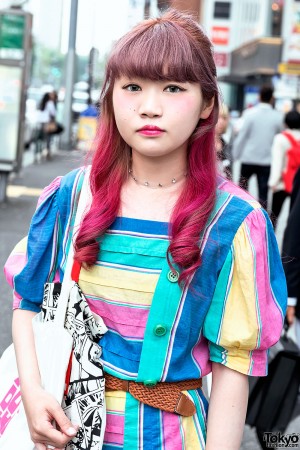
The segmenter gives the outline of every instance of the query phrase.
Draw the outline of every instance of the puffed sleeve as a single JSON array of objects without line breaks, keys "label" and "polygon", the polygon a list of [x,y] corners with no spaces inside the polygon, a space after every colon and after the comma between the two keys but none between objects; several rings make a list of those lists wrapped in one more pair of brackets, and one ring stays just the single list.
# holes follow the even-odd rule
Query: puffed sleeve
[{"label": "puffed sleeve", "polygon": [[58,243],[60,232],[60,223],[58,203],[58,194],[61,182],[61,177],[58,177],[48,186],[43,191],[38,201],[37,208],[31,222],[28,236],[18,243],[10,255],[5,265],[4,270],[7,281],[13,288],[14,294],[13,309],[18,308],[38,312],[42,303],[44,283],[48,281],[52,281],[55,277],[57,266],[57,255]]},{"label": "puffed sleeve", "polygon": [[286,309],[287,294],[285,278],[275,237],[272,226],[266,212],[262,208],[253,210],[246,218],[238,229],[218,278],[212,302],[205,319],[203,333],[209,342],[210,360],[219,363],[244,374],[256,376],[267,376],[268,354],[268,349],[278,341],[281,333]]}]

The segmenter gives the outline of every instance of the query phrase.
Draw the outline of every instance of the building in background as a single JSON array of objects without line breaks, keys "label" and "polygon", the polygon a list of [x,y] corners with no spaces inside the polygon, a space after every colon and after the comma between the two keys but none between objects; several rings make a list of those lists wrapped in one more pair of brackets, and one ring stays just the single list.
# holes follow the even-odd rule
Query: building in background
[{"label": "building in background", "polygon": [[[111,0],[107,2],[96,0],[79,0],[76,51],[82,67],[87,64],[83,58],[88,56],[92,48],[97,50],[103,68],[106,56],[114,41],[145,16],[156,16],[158,11],[171,7],[190,12],[201,24],[213,43],[220,86],[225,101],[234,109],[242,109],[256,102],[258,89],[263,82],[274,82],[279,107],[284,109],[289,102],[299,99],[300,84],[298,80],[300,57],[300,0],[294,0]],[[35,41],[54,51],[58,50],[62,55],[66,52],[68,36],[68,20],[70,0],[28,0],[24,7],[34,14],[33,33]],[[53,81],[63,84],[62,70],[58,63],[51,68]],[[0,0],[0,4],[12,3],[8,0]],[[60,75],[62,79],[54,79]]]},{"label": "building in background", "polygon": [[211,0],[206,2],[203,18],[204,26],[215,47],[215,56],[220,84],[225,100],[235,109],[242,109],[253,104],[257,101],[259,86],[265,82],[270,82],[277,73],[282,51],[282,21],[284,0],[243,0],[217,1]]}]

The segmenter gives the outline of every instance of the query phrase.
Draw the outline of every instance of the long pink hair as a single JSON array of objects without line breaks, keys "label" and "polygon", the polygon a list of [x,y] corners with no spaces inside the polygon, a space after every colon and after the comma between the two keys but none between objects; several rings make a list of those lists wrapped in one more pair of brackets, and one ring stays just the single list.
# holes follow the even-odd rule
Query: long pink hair
[{"label": "long pink hair", "polygon": [[211,43],[198,24],[189,16],[172,9],[159,18],[145,20],[135,27],[117,42],[107,63],[106,76],[101,95],[101,115],[96,140],[96,148],[93,157],[90,180],[93,199],[90,211],[86,214],[77,236],[75,246],[75,259],[85,266],[92,266],[97,260],[101,238],[117,217],[120,207],[120,195],[123,183],[127,180],[130,163],[131,151],[129,147],[119,134],[115,121],[112,103],[112,95],[115,80],[122,76],[146,78],[152,80],[164,80],[196,82],[200,84],[203,98],[206,103],[214,99],[214,106],[209,118],[200,120],[190,140],[188,151],[188,174],[184,188],[174,208],[169,226],[170,242],[167,255],[170,265],[177,264],[181,269],[180,282],[186,282],[201,263],[199,243],[201,232],[206,224],[215,202],[216,180],[216,155],[214,143],[214,129],[218,116],[218,89],[216,79],[216,70],[213,57]]}]

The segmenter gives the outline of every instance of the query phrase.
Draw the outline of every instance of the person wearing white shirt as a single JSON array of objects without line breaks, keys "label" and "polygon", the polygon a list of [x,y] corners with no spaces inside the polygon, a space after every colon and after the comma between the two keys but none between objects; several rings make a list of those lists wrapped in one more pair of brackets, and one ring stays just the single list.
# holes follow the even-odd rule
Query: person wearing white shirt
[{"label": "person wearing white shirt", "polygon": [[273,108],[273,87],[264,85],[260,90],[260,102],[255,106],[246,114],[241,128],[233,143],[232,155],[234,160],[239,159],[241,162],[241,169],[239,185],[245,189],[248,189],[248,182],[252,175],[256,175],[258,184],[258,194],[260,203],[267,208],[268,186],[268,181],[270,173],[271,159],[271,149],[274,136],[283,130],[283,118],[281,114]]},{"label": "person wearing white shirt", "polygon": [[42,141],[46,141],[47,155],[47,159],[51,159],[50,151],[51,139],[53,135],[59,134],[64,130],[63,126],[56,121],[56,95],[55,91],[48,93],[44,94],[39,107],[38,115],[37,120],[39,125],[37,141],[37,153],[41,152],[40,146]]}]

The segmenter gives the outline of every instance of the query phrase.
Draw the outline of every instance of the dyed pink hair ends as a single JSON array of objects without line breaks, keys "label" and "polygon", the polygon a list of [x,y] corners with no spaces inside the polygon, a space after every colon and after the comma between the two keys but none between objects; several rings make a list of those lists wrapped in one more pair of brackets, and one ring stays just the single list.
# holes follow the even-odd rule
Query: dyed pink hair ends
[{"label": "dyed pink hair ends", "polygon": [[157,80],[188,81],[200,84],[204,101],[209,102],[214,98],[214,107],[208,119],[200,121],[190,140],[188,155],[188,172],[186,184],[175,206],[171,219],[169,234],[171,240],[168,252],[169,262],[177,264],[182,270],[179,281],[185,283],[201,263],[199,246],[201,233],[206,224],[215,202],[216,182],[216,156],[214,144],[214,129],[218,115],[218,89],[216,81],[216,71],[210,42],[197,23],[189,16],[170,9],[160,18],[143,21],[117,42],[107,63],[106,76],[101,95],[101,115],[96,140],[96,147],[93,157],[90,180],[93,199],[91,208],[84,219],[77,236],[75,246],[75,258],[84,265],[91,266],[97,261],[101,238],[119,214],[121,189],[128,176],[131,154],[130,149],[121,137],[116,126],[112,104],[112,93],[115,80],[122,75]]}]

